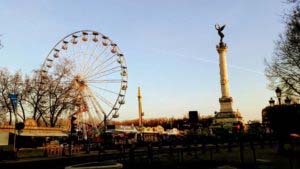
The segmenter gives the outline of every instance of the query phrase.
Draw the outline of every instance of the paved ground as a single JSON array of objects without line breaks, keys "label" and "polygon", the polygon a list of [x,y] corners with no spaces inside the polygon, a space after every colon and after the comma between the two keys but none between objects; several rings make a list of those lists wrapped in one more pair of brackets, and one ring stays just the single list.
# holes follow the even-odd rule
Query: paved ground
[{"label": "paved ground", "polygon": [[[173,150],[173,155],[171,155],[167,146],[160,150],[156,147],[154,147],[153,156],[153,161],[148,159],[149,154],[146,148],[135,149],[134,158],[130,158],[130,153],[127,149],[123,154],[116,150],[108,150],[101,156],[103,160],[114,160],[123,163],[125,169],[153,169],[171,168],[180,169],[195,169],[201,168],[205,169],[210,168],[230,168],[228,169],[237,168],[242,168],[281,169],[300,169],[300,152],[299,147],[294,152],[283,155],[277,155],[275,147],[267,147],[263,148],[256,147],[255,150],[256,163],[255,163],[253,151],[249,148],[245,146],[244,155],[244,165],[241,164],[240,155],[240,149],[237,147],[233,148],[230,152],[224,148],[219,151],[213,149],[203,152],[196,147],[192,147],[189,152],[185,150],[181,152],[182,147]],[[26,158],[15,160],[0,161],[0,169],[15,169],[22,168],[30,169],[41,168],[45,169],[49,168],[54,169],[62,169],[66,166],[81,163],[92,162],[98,160],[98,152],[92,152],[89,154],[81,154],[73,155],[71,158],[67,157]]]}]

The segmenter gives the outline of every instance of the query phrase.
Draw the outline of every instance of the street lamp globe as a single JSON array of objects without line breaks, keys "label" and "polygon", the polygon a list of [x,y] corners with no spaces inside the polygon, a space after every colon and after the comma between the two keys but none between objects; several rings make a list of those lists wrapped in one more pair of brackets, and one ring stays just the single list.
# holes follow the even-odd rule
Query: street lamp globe
[{"label": "street lamp globe", "polygon": [[291,103],[291,99],[287,96],[285,100],[285,104],[290,104]]},{"label": "street lamp globe", "polygon": [[273,100],[272,96],[269,101],[270,106],[274,106],[275,102],[275,100]]}]

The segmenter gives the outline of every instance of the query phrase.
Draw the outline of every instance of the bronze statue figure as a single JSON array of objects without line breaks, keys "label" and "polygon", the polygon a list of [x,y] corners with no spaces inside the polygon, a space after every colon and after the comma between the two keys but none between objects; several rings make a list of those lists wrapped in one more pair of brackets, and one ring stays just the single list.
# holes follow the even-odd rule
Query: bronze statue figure
[{"label": "bronze statue figure", "polygon": [[217,30],[220,37],[220,43],[223,43],[224,34],[221,32],[224,30],[225,26],[224,24],[221,28],[219,24],[216,24],[215,27],[216,31]]}]

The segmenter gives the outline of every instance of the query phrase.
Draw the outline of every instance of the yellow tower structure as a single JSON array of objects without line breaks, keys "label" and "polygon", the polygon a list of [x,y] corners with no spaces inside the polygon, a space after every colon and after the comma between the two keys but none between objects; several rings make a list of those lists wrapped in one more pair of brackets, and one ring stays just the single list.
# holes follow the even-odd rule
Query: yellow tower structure
[{"label": "yellow tower structure", "polygon": [[143,126],[143,118],[144,114],[142,110],[142,99],[140,87],[138,87],[138,106],[139,120],[139,126]]}]

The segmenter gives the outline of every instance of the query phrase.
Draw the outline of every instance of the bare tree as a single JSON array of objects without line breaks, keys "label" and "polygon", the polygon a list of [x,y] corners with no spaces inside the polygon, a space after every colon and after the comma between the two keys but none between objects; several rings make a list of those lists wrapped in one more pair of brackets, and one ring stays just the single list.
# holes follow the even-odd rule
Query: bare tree
[{"label": "bare tree", "polygon": [[55,69],[54,76],[48,78],[48,90],[48,106],[47,113],[49,116],[49,122],[51,127],[54,127],[58,121],[59,117],[64,113],[68,111],[76,110],[75,109],[75,101],[77,93],[77,91],[73,88],[72,83],[72,79],[66,78],[70,76],[71,62],[70,62],[66,60],[65,61],[58,65]]},{"label": "bare tree", "polygon": [[0,71],[0,84],[1,98],[0,98],[2,110],[1,112],[4,114],[9,113],[9,124],[12,124],[12,117],[13,111],[11,105],[10,106],[10,101],[8,97],[9,89],[9,79],[10,73],[7,69],[3,69],[1,70]]},{"label": "bare tree", "polygon": [[273,89],[278,86],[282,88],[284,93],[298,97],[300,96],[300,7],[298,3],[291,14],[286,15],[286,27],[285,32],[280,35],[276,45],[275,51],[271,61],[266,61],[266,76],[270,81],[270,85]]},{"label": "bare tree", "polygon": [[55,127],[60,118],[62,114],[75,109],[75,105],[76,91],[71,85],[71,81],[68,77],[70,76],[70,70],[72,65],[69,61],[65,61],[57,65],[52,73],[50,73],[44,70],[35,71],[34,75],[32,77],[28,77],[25,81],[25,87],[26,89],[24,95],[25,96],[24,101],[27,102],[27,106],[31,115],[33,119],[37,121],[38,125],[42,125],[43,124],[51,127]]},{"label": "bare tree", "polygon": [[23,76],[21,72],[19,71],[18,70],[15,74],[11,75],[10,80],[10,93],[18,94],[17,95],[17,99],[18,103],[17,103],[21,109],[21,114],[20,116],[19,111],[15,112],[22,120],[23,121],[25,121],[26,117],[25,112],[22,101],[23,101],[23,97],[24,97],[23,93],[24,89],[23,80]]},{"label": "bare tree", "polygon": [[74,79],[69,79],[72,77],[71,72],[72,66],[73,68],[73,64],[71,61],[67,60],[63,60],[62,62],[55,67],[55,70],[52,77],[50,77],[51,81],[48,83],[48,87],[49,105],[48,104],[49,109],[47,113],[49,114],[49,122],[51,127],[54,127],[57,123],[62,114],[71,111],[75,111],[77,105],[76,105],[78,93],[78,91],[73,85],[73,83]]},{"label": "bare tree", "polygon": [[[0,113],[4,116],[6,116],[8,112],[9,120],[9,124],[12,124],[13,115],[18,116],[13,118],[21,118],[23,122],[24,121],[26,117],[25,115],[25,111],[20,101],[20,99],[22,96],[21,92],[19,95],[19,92],[23,90],[23,81],[21,72],[19,71],[14,74],[12,74],[6,69],[1,69],[0,72],[0,96],[1,94],[0,101],[1,109]],[[11,101],[9,97],[10,94],[17,94],[18,96],[19,105],[22,107],[21,110],[21,114],[20,116],[19,111],[15,111],[15,110],[12,105]]]},{"label": "bare tree", "polygon": [[47,92],[47,91],[43,86],[39,79],[39,71],[35,71],[32,77],[28,76],[25,78],[24,85],[23,97],[22,100],[23,102],[26,106],[26,111],[28,115],[29,116],[30,116],[35,120],[36,120],[39,125],[40,123],[40,119],[42,118],[42,120],[46,123],[45,119],[43,119],[42,116],[44,112],[42,111],[44,102],[44,96]]},{"label": "bare tree", "polygon": [[[55,127],[63,114],[71,111],[75,111],[76,105],[77,91],[72,84],[72,79],[70,79],[70,71],[72,67],[72,63],[66,60],[59,64],[55,67],[52,73],[46,72],[43,70],[35,71],[32,76],[23,77],[20,71],[13,74],[6,69],[0,69],[0,115],[2,119],[8,119],[8,123],[11,124],[16,117],[24,122],[26,118],[31,117],[36,121],[38,125],[43,125],[53,127]],[[18,100],[18,108],[16,112],[9,97],[10,94],[17,94]]]}]

